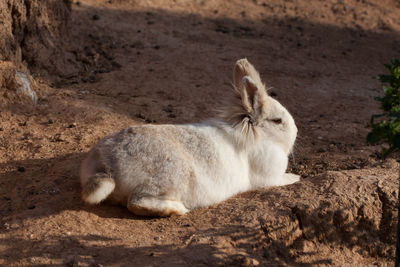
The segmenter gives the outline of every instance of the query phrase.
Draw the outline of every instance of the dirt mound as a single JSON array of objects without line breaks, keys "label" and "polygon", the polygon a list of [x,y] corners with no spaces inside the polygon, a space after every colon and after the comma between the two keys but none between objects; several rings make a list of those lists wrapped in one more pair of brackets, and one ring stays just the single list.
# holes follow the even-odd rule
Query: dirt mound
[{"label": "dirt mound", "polygon": [[[267,243],[276,249],[283,245],[287,250],[288,255],[297,260],[301,259],[301,255],[293,253],[304,246],[307,242],[320,243],[326,245],[343,247],[355,251],[364,256],[375,257],[383,257],[390,261],[394,257],[395,251],[393,245],[396,240],[397,201],[398,191],[396,187],[398,176],[389,174],[383,170],[366,169],[341,172],[330,172],[312,178],[289,190],[279,189],[267,195],[265,200],[271,203],[277,198],[285,207],[278,210],[284,213],[272,220],[268,215],[262,226],[267,238]],[[391,168],[398,169],[398,164],[393,160]],[[283,251],[278,251],[278,255]]]}]

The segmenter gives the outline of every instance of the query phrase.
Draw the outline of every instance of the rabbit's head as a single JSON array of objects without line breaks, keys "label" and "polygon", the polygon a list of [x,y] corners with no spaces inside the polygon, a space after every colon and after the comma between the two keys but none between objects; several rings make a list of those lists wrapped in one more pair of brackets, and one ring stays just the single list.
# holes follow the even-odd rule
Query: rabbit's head
[{"label": "rabbit's head", "polygon": [[277,101],[268,95],[265,86],[262,82],[259,74],[255,68],[249,63],[247,59],[241,59],[236,62],[233,76],[234,82],[234,86],[236,93],[236,100],[223,112],[223,116],[239,133],[242,138],[241,142],[252,142],[257,140],[266,138],[281,146],[288,155],[291,151],[297,135],[297,129],[294,120],[287,110]]}]

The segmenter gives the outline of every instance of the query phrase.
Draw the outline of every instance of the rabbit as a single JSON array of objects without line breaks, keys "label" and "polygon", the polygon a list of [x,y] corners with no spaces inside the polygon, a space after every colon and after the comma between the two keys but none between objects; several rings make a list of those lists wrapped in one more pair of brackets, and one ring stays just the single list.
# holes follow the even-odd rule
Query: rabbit
[{"label": "rabbit", "polygon": [[89,152],[81,167],[80,176],[82,188],[82,198],[86,203],[97,204],[106,199],[125,206],[136,215],[153,216],[169,216],[174,214],[181,215],[191,210],[219,203],[238,193],[262,187],[286,185],[299,181],[299,175],[286,173],[288,158],[296,139],[297,129],[294,120],[287,110],[277,101],[269,96],[259,74],[246,58],[237,61],[234,68],[232,96],[216,118],[200,123],[177,125],[145,125],[129,127],[103,139]]}]

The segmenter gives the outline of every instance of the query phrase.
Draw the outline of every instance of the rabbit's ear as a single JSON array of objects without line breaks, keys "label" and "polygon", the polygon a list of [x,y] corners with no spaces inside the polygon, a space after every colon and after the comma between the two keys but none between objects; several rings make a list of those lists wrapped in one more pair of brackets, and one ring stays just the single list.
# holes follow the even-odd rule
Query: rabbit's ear
[{"label": "rabbit's ear", "polygon": [[245,58],[237,61],[235,65],[233,76],[234,85],[236,89],[240,92],[243,88],[243,84],[242,81],[245,76],[249,76],[252,80],[255,85],[261,89],[263,86],[261,79],[259,74],[252,64]]},{"label": "rabbit's ear", "polygon": [[263,94],[263,89],[258,87],[250,76],[245,76],[242,80],[242,84],[240,92],[241,94],[242,102],[243,106],[246,111],[246,112],[251,113],[253,114],[257,112],[260,106],[262,100]]}]

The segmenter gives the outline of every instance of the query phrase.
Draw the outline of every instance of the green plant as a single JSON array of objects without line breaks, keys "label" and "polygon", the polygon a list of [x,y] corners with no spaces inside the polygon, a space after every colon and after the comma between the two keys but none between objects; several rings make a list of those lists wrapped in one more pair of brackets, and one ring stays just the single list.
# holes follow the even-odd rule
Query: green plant
[{"label": "green plant", "polygon": [[383,74],[375,77],[383,83],[384,97],[376,97],[375,99],[381,103],[382,114],[372,114],[369,126],[372,130],[367,137],[367,141],[372,144],[382,144],[382,157],[385,158],[391,153],[396,151],[400,151],[400,61],[396,59],[392,59],[390,64],[385,64],[385,67],[389,70],[390,74],[389,75]]}]

